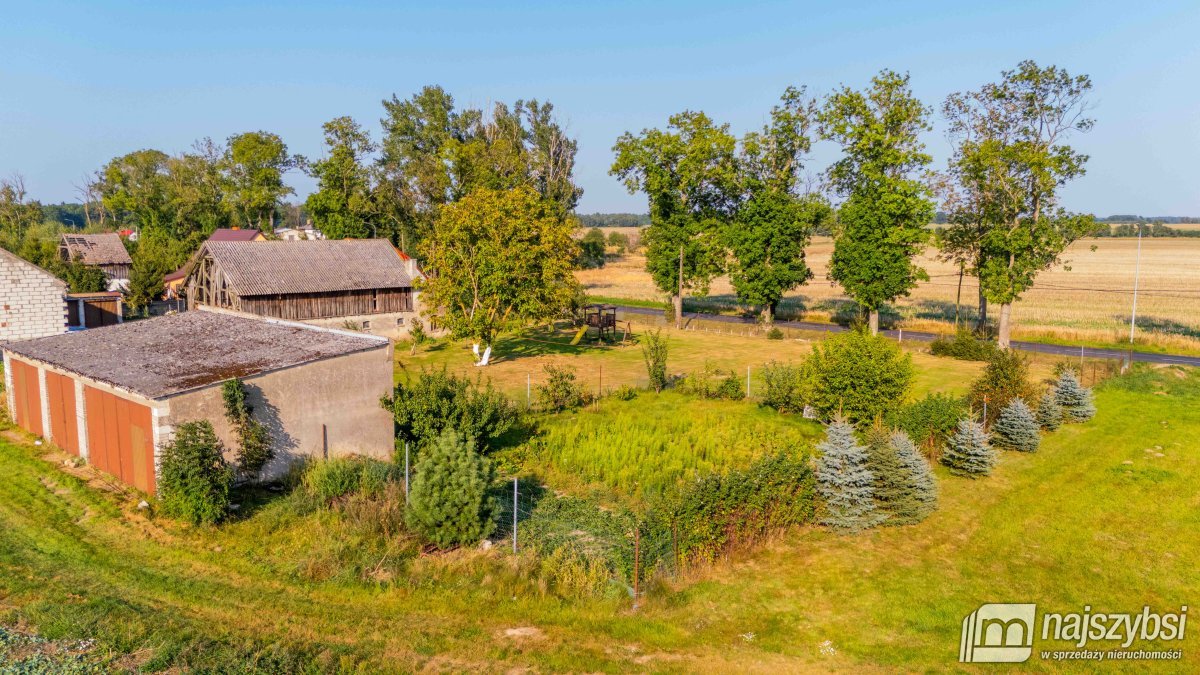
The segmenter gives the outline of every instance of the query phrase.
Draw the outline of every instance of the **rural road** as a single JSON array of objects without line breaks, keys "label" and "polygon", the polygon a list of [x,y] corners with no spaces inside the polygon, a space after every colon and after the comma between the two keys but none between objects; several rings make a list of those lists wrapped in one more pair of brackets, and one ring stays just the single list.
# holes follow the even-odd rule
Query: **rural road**
[{"label": "rural road", "polygon": [[[1077,357],[1081,355],[1092,358],[1123,359],[1130,357],[1130,352],[1111,349],[1076,347],[1033,342],[1013,341],[1011,346],[1020,350],[1069,357]],[[1200,357],[1166,354],[1136,352],[1132,353],[1132,361],[1159,364],[1167,364],[1200,367]],[[845,332],[847,328],[839,325],[815,322],[777,320],[776,325],[792,329],[827,332]],[[687,313],[684,320],[697,319],[716,322],[739,324],[755,324],[754,319],[746,317],[696,313]],[[616,305],[617,309],[626,314],[632,314],[661,316],[664,311],[660,309]],[[926,342],[934,340],[938,335],[933,333],[914,331],[905,331],[903,337],[907,340]],[[899,338],[899,331],[893,330],[879,331],[888,337]]]}]

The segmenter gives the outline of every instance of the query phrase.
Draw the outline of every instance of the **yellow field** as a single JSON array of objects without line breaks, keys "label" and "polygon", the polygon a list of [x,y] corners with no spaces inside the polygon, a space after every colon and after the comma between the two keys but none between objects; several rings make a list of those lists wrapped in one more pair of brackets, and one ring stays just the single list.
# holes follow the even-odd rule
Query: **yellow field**
[{"label": "yellow field", "polygon": [[[1137,242],[1132,239],[1103,239],[1082,240],[1067,251],[1065,265],[1041,274],[1031,290],[1014,307],[1014,339],[1042,339],[1096,343],[1127,343]],[[1138,344],[1176,351],[1200,351],[1200,239],[1184,238],[1143,238],[1138,301]],[[925,330],[952,330],[959,279],[955,266],[935,260],[932,249],[920,260],[931,278],[884,312],[884,321],[900,327]],[[830,237],[817,237],[808,250],[809,264],[816,276],[810,283],[788,294],[779,312],[785,317],[818,320],[847,317],[855,310],[849,298],[838,285],[827,280],[827,270],[833,247]],[[601,268],[576,272],[590,295],[645,300],[663,300],[644,268],[644,258],[639,254],[630,254]],[[708,297],[698,303],[719,310],[737,310],[736,298],[727,277],[715,280]],[[962,283],[962,316],[974,319],[977,291],[975,280],[967,276]]]}]

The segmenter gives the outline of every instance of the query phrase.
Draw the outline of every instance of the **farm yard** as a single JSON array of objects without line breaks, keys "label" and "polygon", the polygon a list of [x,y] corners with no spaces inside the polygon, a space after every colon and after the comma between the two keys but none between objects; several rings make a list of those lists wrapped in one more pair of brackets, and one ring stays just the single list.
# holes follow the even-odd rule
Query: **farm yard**
[{"label": "farm yard", "polygon": [[[1014,306],[1014,339],[1095,346],[1127,346],[1137,243],[1136,239],[1100,238],[1076,241],[1063,256],[1067,264],[1042,273],[1032,288]],[[1141,349],[1200,355],[1200,265],[1200,238],[1144,238],[1142,244],[1136,345]],[[937,258],[933,249],[919,259],[931,279],[920,283],[908,298],[901,298],[884,311],[884,323],[913,330],[953,331],[958,280],[958,268]],[[848,321],[856,306],[840,287],[826,279],[834,242],[829,237],[815,237],[807,250],[808,264],[815,276],[806,285],[786,294],[779,311],[782,317],[819,321]],[[645,271],[645,257],[634,252],[616,258],[601,268],[581,270],[575,273],[590,295],[611,302],[629,300],[662,302],[664,298]],[[687,298],[688,310],[731,312],[740,310],[728,278],[716,279],[707,298]],[[976,279],[966,275],[962,287],[962,317],[972,322],[976,314],[978,288]],[[607,228],[619,232],[631,228]]]},{"label": "farm yard", "polygon": [[[537,545],[588,532],[589,550],[630,564],[635,549],[615,509],[642,502],[642,518],[653,519],[657,496],[704,474],[744,471],[780,450],[803,466],[822,433],[820,424],[740,399],[710,399],[680,391],[621,393],[646,375],[640,345],[572,345],[567,328],[503,336],[493,365],[475,369],[468,345],[444,340],[397,354],[397,380],[407,383],[442,367],[490,382],[521,405],[527,375],[551,365],[604,374],[607,396],[578,410],[532,414],[493,451],[500,473],[521,476],[521,554],[507,552],[509,529],[497,528],[497,546],[428,554],[396,518],[404,500],[394,486],[324,500],[310,478],[280,492],[258,489],[237,493],[242,508],[220,527],[189,528],[137,508],[138,493],[108,483],[85,467],[64,466],[65,455],[11,428],[0,441],[0,620],[0,655],[109,668],[213,669],[236,660],[248,671],[572,669],[583,663],[598,671],[944,669],[956,660],[961,619],[982,602],[1031,597],[1046,607],[1169,608],[1200,591],[1192,562],[1200,552],[1194,537],[1179,536],[1200,526],[1194,484],[1200,475],[1195,443],[1200,434],[1200,375],[1190,369],[1141,367],[1097,385],[1095,419],[1046,435],[1037,453],[1005,452],[990,478],[957,478],[938,466],[939,509],[921,524],[839,535],[798,514],[802,524],[783,527],[682,565],[647,569],[635,609],[626,587],[587,567],[563,578],[560,557]],[[717,367],[743,374],[770,360],[803,361],[814,342],[667,329],[669,371],[681,374]],[[931,392],[963,395],[985,365],[913,351],[912,400]],[[670,560],[670,540],[648,527],[640,554]],[[632,447],[660,447],[662,461],[625,453]],[[1030,379],[1053,378],[1054,363],[1034,363]],[[1196,669],[1196,652],[1185,649],[1179,672]],[[1026,668],[1056,670],[1054,663],[1032,660]]]}]

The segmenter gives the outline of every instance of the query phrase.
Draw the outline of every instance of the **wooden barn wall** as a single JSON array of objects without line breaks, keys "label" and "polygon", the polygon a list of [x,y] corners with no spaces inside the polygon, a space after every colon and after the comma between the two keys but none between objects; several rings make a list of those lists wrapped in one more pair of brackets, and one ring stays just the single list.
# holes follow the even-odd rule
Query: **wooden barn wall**
[{"label": "wooden barn wall", "polygon": [[240,298],[240,310],[258,315],[291,320],[316,319],[413,311],[411,289],[379,289],[328,293],[297,294],[282,296],[252,296]]}]

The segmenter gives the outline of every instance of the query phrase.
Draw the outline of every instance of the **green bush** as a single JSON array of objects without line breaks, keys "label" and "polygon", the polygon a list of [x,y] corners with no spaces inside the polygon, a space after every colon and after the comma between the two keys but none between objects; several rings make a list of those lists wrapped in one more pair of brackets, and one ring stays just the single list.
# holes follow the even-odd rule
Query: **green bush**
[{"label": "green bush", "polygon": [[605,263],[605,252],[606,242],[603,232],[598,228],[593,227],[588,230],[580,240],[578,248],[579,252],[576,263],[578,267],[586,269],[591,268],[602,268]]},{"label": "green bush", "polygon": [[967,399],[973,410],[982,413],[986,400],[987,418],[984,422],[990,426],[998,417],[1001,411],[1012,401],[1016,399],[1033,400],[1035,393],[1028,376],[1028,367],[1025,359],[1014,350],[996,350],[983,373],[973,384]]},{"label": "green bush", "polygon": [[762,397],[762,404],[782,412],[801,412],[805,404],[803,399],[805,370],[801,366],[771,361],[762,367],[762,377],[764,384],[764,391]]},{"label": "green bush", "polygon": [[631,385],[626,384],[618,387],[617,389],[613,390],[611,395],[618,400],[623,401],[628,401],[632,400],[638,396],[638,389]]},{"label": "green bush", "polygon": [[801,381],[806,383],[800,396],[826,420],[839,415],[854,423],[871,420],[901,405],[912,383],[913,369],[910,356],[902,351],[898,345],[882,336],[873,336],[862,330],[853,330],[827,338],[818,345],[804,364],[806,372]]},{"label": "green bush", "polygon": [[968,416],[968,408],[964,399],[946,394],[928,394],[924,398],[894,410],[886,419],[889,425],[901,429],[918,445],[931,448],[941,448],[955,431],[960,421]]},{"label": "green bush", "polygon": [[161,511],[165,515],[195,524],[214,524],[222,520],[228,512],[234,472],[223,459],[224,447],[207,420],[181,423],[175,430],[172,440],[162,448],[157,493]]},{"label": "green bush", "polygon": [[420,455],[410,491],[410,501],[406,516],[408,526],[434,546],[443,549],[476,544],[491,533],[495,525],[493,518],[497,505],[488,492],[493,477],[490,462],[477,451],[474,440],[448,428]]},{"label": "green bush", "polygon": [[959,328],[953,338],[939,337],[931,343],[930,350],[932,354],[940,356],[947,356],[962,360],[983,361],[988,361],[997,350],[996,345],[988,340],[980,339],[967,328]]},{"label": "green bush", "polygon": [[605,561],[595,556],[581,553],[571,546],[560,546],[541,559],[539,566],[540,577],[554,594],[560,597],[574,599],[597,597],[602,596],[609,585],[612,573]]},{"label": "green bush", "polygon": [[410,355],[415,354],[418,348],[430,339],[428,335],[425,331],[422,323],[419,319],[415,318],[410,322],[408,329],[409,338],[411,342]]},{"label": "green bush", "polygon": [[590,402],[591,396],[583,390],[582,386],[576,382],[575,370],[569,367],[546,364],[544,370],[548,376],[546,382],[537,387],[537,395],[540,409],[549,412],[557,412],[583,406]]},{"label": "green bush", "polygon": [[222,394],[226,419],[230,422],[238,440],[237,461],[239,471],[248,479],[255,479],[274,456],[271,437],[265,426],[253,417],[253,407],[247,403],[245,385],[241,379],[235,378],[223,382]]},{"label": "green bush", "polygon": [[785,336],[783,331],[779,328],[774,326],[768,330],[765,337],[769,340],[783,340]]},{"label": "green bush", "polygon": [[668,385],[667,372],[668,344],[666,337],[662,335],[662,329],[647,331],[644,335],[645,343],[642,348],[650,385],[657,392],[661,392]]},{"label": "green bush", "polygon": [[301,482],[306,492],[320,502],[328,504],[354,494],[375,495],[384,491],[388,484],[403,479],[402,469],[393,464],[360,457],[341,457],[324,460],[314,460],[305,467]]},{"label": "green bush", "polygon": [[710,363],[706,363],[701,370],[688,373],[676,386],[679,391],[709,399],[721,399],[738,400],[745,397],[742,381],[735,372],[718,369]]},{"label": "green bush", "polygon": [[381,399],[382,407],[393,412],[399,440],[412,442],[417,449],[430,444],[447,429],[454,429],[474,439],[483,450],[490,450],[498,438],[514,426],[518,420],[517,408],[488,382],[484,385],[450,373],[444,367],[440,370],[423,370],[414,381],[397,384],[392,396]]}]

